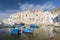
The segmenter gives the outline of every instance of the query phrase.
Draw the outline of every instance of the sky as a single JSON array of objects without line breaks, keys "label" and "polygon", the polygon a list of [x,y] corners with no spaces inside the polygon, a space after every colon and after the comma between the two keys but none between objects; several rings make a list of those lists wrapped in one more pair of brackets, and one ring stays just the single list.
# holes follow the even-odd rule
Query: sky
[{"label": "sky", "polygon": [[2,19],[7,18],[14,13],[21,11],[31,10],[40,9],[46,10],[50,10],[54,8],[60,7],[60,0],[0,0],[0,21],[1,23]]}]

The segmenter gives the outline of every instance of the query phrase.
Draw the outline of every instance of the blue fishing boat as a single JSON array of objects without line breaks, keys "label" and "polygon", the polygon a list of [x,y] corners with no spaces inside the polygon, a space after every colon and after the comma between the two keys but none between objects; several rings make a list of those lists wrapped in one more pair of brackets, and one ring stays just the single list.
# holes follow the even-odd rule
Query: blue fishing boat
[{"label": "blue fishing boat", "polygon": [[18,23],[20,24],[15,23],[14,25],[17,27],[24,26],[26,24],[24,23]]},{"label": "blue fishing boat", "polygon": [[39,28],[39,26],[35,24],[30,24],[30,28]]},{"label": "blue fishing boat", "polygon": [[23,29],[23,33],[28,36],[33,36],[33,30],[29,28],[24,27]]},{"label": "blue fishing boat", "polygon": [[10,33],[16,35],[22,34],[19,32],[22,30],[16,29],[11,29]]},{"label": "blue fishing boat", "polygon": [[33,32],[33,30],[29,28],[24,27],[23,30],[25,32]]}]

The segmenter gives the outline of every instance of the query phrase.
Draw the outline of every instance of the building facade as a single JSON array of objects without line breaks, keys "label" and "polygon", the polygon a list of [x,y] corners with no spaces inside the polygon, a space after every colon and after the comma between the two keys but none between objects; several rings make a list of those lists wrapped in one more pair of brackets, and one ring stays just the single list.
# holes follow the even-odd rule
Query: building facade
[{"label": "building facade", "polygon": [[60,22],[60,8],[54,8],[56,9],[52,9],[51,12],[54,16],[55,15],[54,19],[53,20],[54,23],[59,22]]},{"label": "building facade", "polygon": [[3,19],[2,23],[4,24],[8,24],[9,23],[8,19]]},{"label": "building facade", "polygon": [[50,13],[52,12],[45,11],[45,12],[42,10],[32,10],[28,11],[25,11],[12,14],[8,19],[8,24],[21,23],[22,22],[26,24],[32,24],[30,23],[38,24],[49,23],[53,23],[52,17],[55,17]]}]

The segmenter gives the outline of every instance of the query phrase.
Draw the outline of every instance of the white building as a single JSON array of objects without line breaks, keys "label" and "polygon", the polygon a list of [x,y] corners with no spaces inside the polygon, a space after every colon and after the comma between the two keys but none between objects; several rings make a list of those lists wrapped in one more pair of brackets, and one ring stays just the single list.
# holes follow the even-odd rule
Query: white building
[{"label": "white building", "polygon": [[51,17],[52,17],[51,12],[45,12],[41,10],[32,10],[30,11],[25,11],[16,13],[10,16],[10,18],[8,18],[9,24],[18,23],[22,22],[26,24],[35,23],[36,24],[49,23],[53,23]]},{"label": "white building", "polygon": [[45,12],[42,10],[32,10],[28,11],[25,11],[12,14],[8,19],[8,22],[9,24],[20,23],[22,22],[26,24],[32,24],[30,23],[39,24],[50,23],[54,23],[53,20],[56,16],[57,16],[59,15],[54,15],[54,13],[52,12],[45,11]]}]

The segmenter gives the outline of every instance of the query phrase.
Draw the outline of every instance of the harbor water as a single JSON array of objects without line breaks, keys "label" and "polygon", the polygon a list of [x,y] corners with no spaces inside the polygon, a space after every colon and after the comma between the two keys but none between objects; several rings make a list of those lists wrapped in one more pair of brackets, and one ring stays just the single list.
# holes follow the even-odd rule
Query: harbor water
[{"label": "harbor water", "polygon": [[[35,28],[33,33],[33,37],[29,37],[25,35],[22,33],[20,34],[22,35],[14,35],[10,34],[10,29],[12,28],[1,28],[0,31],[0,39],[3,40],[50,40],[54,39],[55,38],[55,34],[53,32],[53,26],[40,26],[39,24],[39,28]],[[27,26],[28,28],[28,25]],[[21,29],[21,28],[20,27],[20,29]],[[53,39],[51,39],[51,38],[52,38]]]}]

